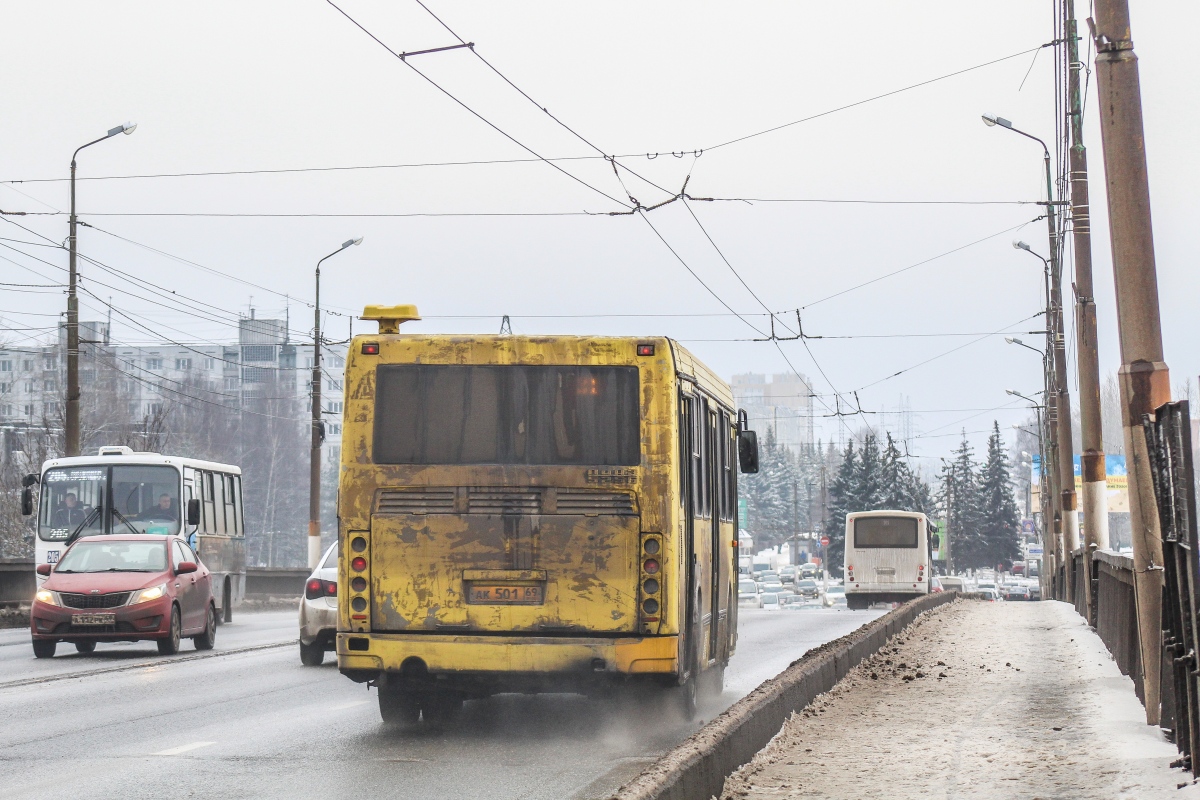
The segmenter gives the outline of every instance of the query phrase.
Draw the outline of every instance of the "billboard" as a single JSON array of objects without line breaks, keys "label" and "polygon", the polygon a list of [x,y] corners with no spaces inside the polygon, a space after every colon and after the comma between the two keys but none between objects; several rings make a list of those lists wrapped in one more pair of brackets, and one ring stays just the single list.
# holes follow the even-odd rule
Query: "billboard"
[{"label": "billboard", "polygon": [[[1106,455],[1105,460],[1109,512],[1128,512],[1128,482],[1125,455]],[[1035,454],[1032,458],[1031,475],[1031,490],[1034,502],[1040,509],[1040,456]],[[1079,455],[1075,455],[1073,459],[1075,490],[1077,494],[1082,492],[1081,460]]]},{"label": "billboard", "polygon": [[939,539],[938,547],[933,549],[933,559],[936,561],[946,561],[949,548],[949,543],[947,533],[947,523],[945,519],[935,521],[937,532]]}]

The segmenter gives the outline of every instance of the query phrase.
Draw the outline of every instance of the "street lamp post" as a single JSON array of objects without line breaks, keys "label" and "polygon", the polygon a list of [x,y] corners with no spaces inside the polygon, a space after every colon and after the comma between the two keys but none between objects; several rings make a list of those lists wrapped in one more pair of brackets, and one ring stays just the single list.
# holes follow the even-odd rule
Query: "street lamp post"
[{"label": "street lamp post", "polygon": [[[1014,127],[1011,121],[995,115],[983,115],[982,120],[989,126],[999,126],[1039,143],[1043,147],[1047,197],[1046,204],[1049,240],[1051,280],[1050,285],[1051,318],[1047,327],[1052,331],[1053,362],[1055,369],[1055,401],[1059,483],[1061,502],[1061,527],[1066,553],[1072,553],[1079,545],[1077,501],[1074,486],[1073,447],[1071,433],[1070,397],[1068,389],[1061,291],[1061,267],[1059,259],[1059,243],[1052,166],[1048,147],[1040,138]],[[1064,586],[1067,600],[1072,598],[1073,571],[1067,567],[1064,576]]]},{"label": "street lamp post", "polygon": [[322,412],[321,386],[322,382],[321,359],[320,282],[320,268],[322,262],[352,246],[360,244],[364,239],[360,238],[345,241],[339,249],[317,261],[315,272],[314,333],[313,344],[313,363],[311,377],[311,425],[308,548],[308,567],[314,570],[318,565],[321,554],[320,526],[321,450],[324,439],[324,425],[321,418]]},{"label": "street lamp post", "polygon": [[[1043,597],[1049,597],[1053,588],[1051,573],[1056,574],[1058,563],[1062,558],[1062,548],[1059,533],[1047,525],[1047,495],[1051,498],[1052,507],[1056,483],[1053,470],[1048,469],[1048,463],[1053,454],[1054,439],[1043,425],[1042,411],[1046,406],[1016,390],[1008,389],[1005,393],[1027,401],[1035,411],[1038,432],[1037,436],[1039,448],[1039,498],[1042,526],[1043,568],[1048,554],[1051,558],[1051,569],[1040,569],[1039,578],[1042,585]],[[1044,397],[1051,397],[1050,392],[1044,392]]]},{"label": "street lamp post", "polygon": [[70,166],[69,265],[69,277],[67,315],[67,348],[66,359],[67,385],[64,424],[64,448],[66,457],[80,455],[81,439],[80,417],[79,354],[79,340],[77,288],[77,226],[76,203],[76,173],[78,152],[88,147],[122,133],[129,135],[137,128],[136,123],[126,123],[111,129],[103,136],[79,147],[73,154]]}]

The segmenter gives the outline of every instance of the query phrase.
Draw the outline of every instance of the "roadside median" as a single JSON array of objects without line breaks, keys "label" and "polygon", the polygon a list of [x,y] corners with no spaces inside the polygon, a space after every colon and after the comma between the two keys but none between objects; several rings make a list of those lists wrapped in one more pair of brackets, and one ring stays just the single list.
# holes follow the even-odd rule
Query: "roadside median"
[{"label": "roadside median", "polygon": [[613,800],[696,800],[720,795],[726,777],[748,762],[779,732],[790,715],[805,708],[816,696],[828,691],[854,667],[884,646],[890,638],[913,622],[922,613],[951,601],[960,595],[950,592],[930,595],[909,602],[847,635],[810,651],[779,675],[765,682],[691,737],[673,749],[613,795]]}]

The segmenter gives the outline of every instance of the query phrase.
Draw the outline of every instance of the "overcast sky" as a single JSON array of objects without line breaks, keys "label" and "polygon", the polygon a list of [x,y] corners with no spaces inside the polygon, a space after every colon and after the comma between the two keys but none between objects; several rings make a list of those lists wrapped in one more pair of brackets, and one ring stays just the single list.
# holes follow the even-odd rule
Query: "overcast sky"
[{"label": "overcast sky", "polygon": [[[238,314],[279,315],[289,303],[295,335],[310,331],[314,263],[350,237],[366,241],[324,264],[323,303],[346,316],[371,303],[416,303],[425,317],[413,332],[495,332],[507,313],[516,333],[666,334],[680,339],[720,373],[787,371],[794,364],[834,408],[833,388],[868,411],[894,411],[903,400],[916,413],[910,451],[931,469],[965,430],[979,447],[993,418],[1008,426],[1027,417],[1005,388],[1034,393],[1041,383],[1039,358],[990,332],[1041,330],[1040,262],[1010,245],[1018,236],[1046,255],[1041,163],[1037,144],[979,120],[988,111],[1053,142],[1053,51],[1026,52],[1053,38],[1050,1],[816,3],[437,3],[429,7],[499,72],[600,151],[621,156],[622,175],[465,49],[417,56],[409,62],[481,116],[475,116],[389,53],[326,2],[5,3],[0,38],[6,80],[0,84],[0,180],[60,179],[0,185],[0,209],[52,213],[68,209],[67,171],[73,149],[129,119],[138,130],[87,149],[79,156],[79,177],[532,159],[593,156],[549,165],[544,162],[80,181],[80,251],[107,266],[186,296],[206,312],[202,318],[130,296],[128,279],[83,262],[83,285],[138,321],[115,315],[116,340],[232,340]],[[1195,2],[1132,0],[1133,34],[1140,60],[1166,356],[1175,383],[1200,372],[1196,323],[1200,157],[1195,146],[1200,68],[1192,53],[1200,12]],[[1094,78],[1086,106],[1102,374],[1120,366]],[[346,1],[338,4],[395,52],[447,46],[457,41],[415,2]],[[65,303],[60,290],[18,293],[0,288],[0,327],[50,327]],[[66,252],[2,241],[51,264],[0,247],[0,282],[62,282]],[[812,336],[870,337],[775,343],[746,341],[768,329],[763,304]],[[729,141],[1020,52],[1018,57],[742,141]],[[647,206],[676,194],[688,175],[691,197],[728,199],[670,204],[642,217],[610,216],[630,194]],[[6,217],[58,243],[67,236],[65,215]],[[1008,201],[988,204],[759,202],[767,200]],[[848,435],[840,420],[825,417],[815,427],[824,440]],[[102,317],[104,304],[84,294],[83,319]],[[33,234],[2,223],[0,237],[43,242]],[[38,330],[0,331],[9,343],[30,342]],[[348,331],[349,316],[329,317],[331,337]],[[443,215],[447,216],[255,216],[264,214]],[[851,291],[846,290],[918,262],[929,262]],[[147,216],[166,213],[243,214],[250,216]],[[257,284],[251,287],[178,258]]]}]

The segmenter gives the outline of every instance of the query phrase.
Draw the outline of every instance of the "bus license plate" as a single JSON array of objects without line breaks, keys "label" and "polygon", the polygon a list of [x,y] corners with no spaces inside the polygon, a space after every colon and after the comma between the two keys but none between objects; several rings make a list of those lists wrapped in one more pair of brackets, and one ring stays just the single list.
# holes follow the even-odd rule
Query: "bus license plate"
[{"label": "bus license plate", "polygon": [[114,625],[116,621],[116,613],[93,613],[91,614],[72,614],[72,625],[84,626],[93,625]]},{"label": "bus license plate", "polygon": [[544,587],[539,585],[535,586],[508,586],[486,585],[472,585],[469,591],[469,603],[478,604],[540,605],[544,603]]}]

